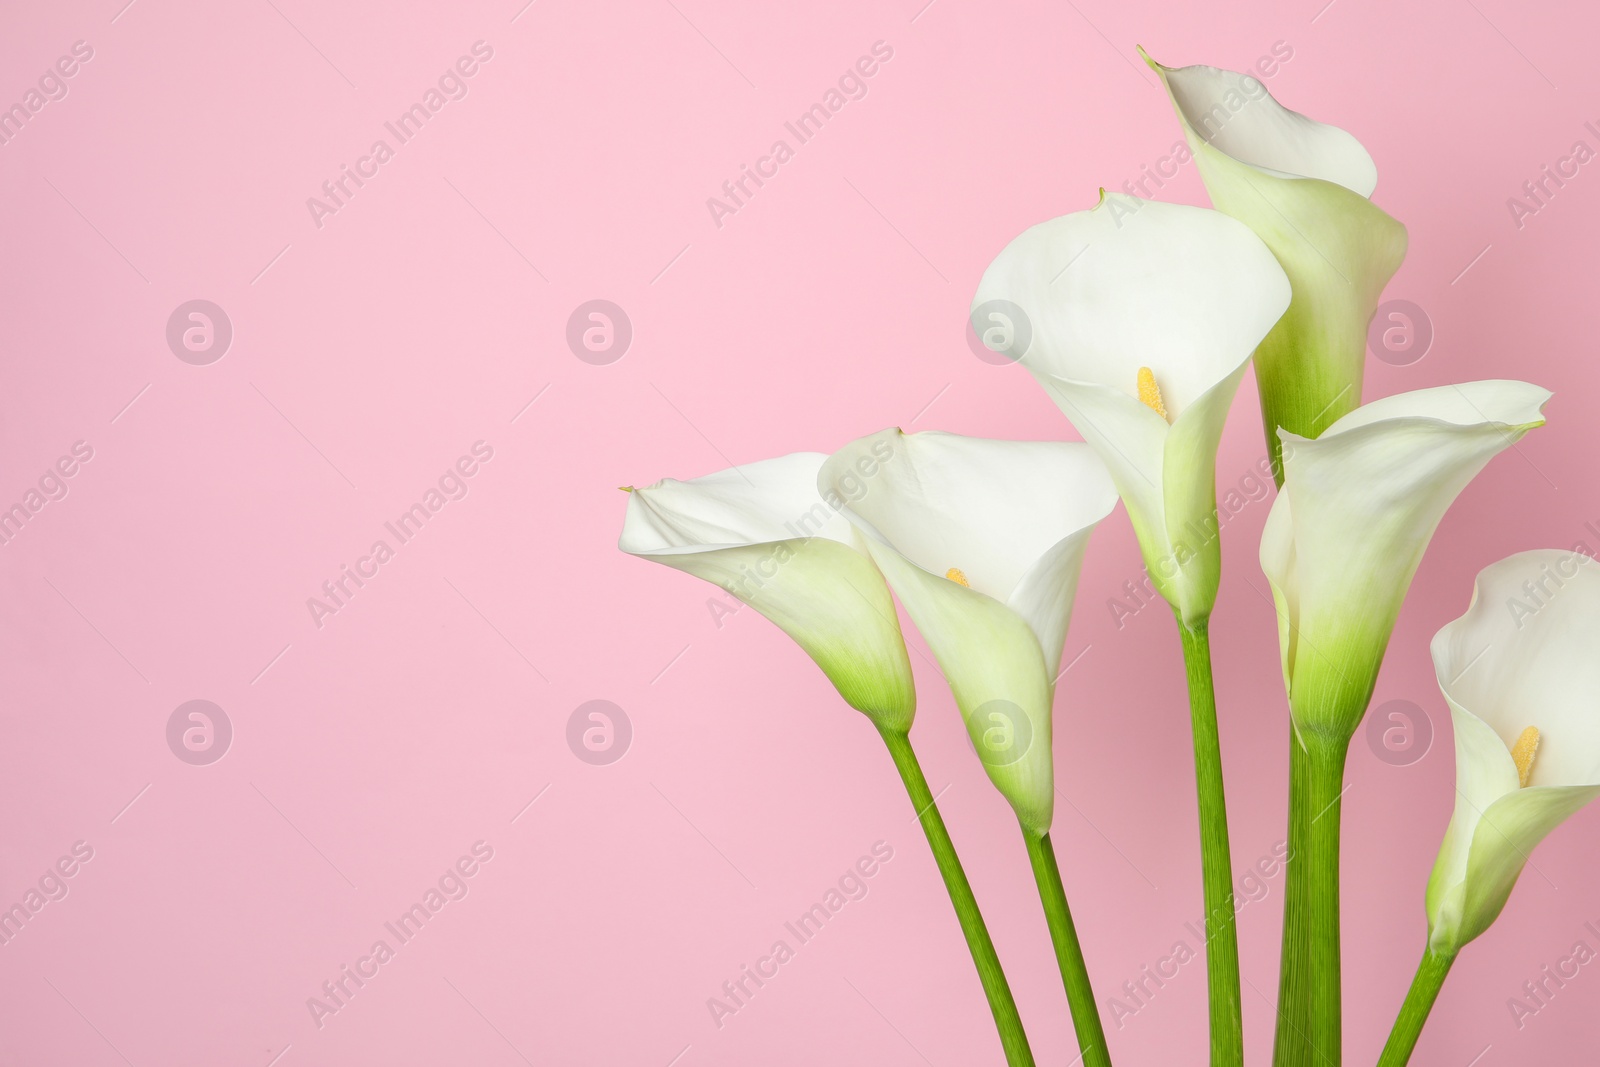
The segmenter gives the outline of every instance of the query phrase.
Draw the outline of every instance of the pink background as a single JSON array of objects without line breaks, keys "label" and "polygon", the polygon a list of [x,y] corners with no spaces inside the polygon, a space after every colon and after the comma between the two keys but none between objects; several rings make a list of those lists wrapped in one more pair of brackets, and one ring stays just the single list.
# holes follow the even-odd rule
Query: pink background
[{"label": "pink background", "polygon": [[[1294,53],[1267,85],[1287,105],[1353,130],[1379,162],[1378,202],[1410,227],[1412,252],[1388,293],[1425,308],[1437,337],[1420,363],[1370,366],[1367,396],[1481,377],[1520,376],[1556,389],[1548,426],[1493,463],[1447,517],[1402,615],[1376,697],[1420,704],[1438,733],[1419,763],[1392,767],[1356,739],[1344,812],[1348,1062],[1373,1061],[1424,940],[1422,889],[1452,802],[1449,726],[1425,649],[1433,630],[1464,610],[1474,572],[1511,551],[1595,540],[1593,285],[1600,179],[1585,170],[1519,230],[1505,203],[1599,119],[1593,13],[1580,5],[1459,2],[1004,4],[951,0],[753,6],[709,0],[313,4],[303,0],[99,0],[11,9],[0,37],[0,102],[16,100],[79,39],[95,54],[0,153],[6,359],[0,394],[0,505],[10,507],[80,439],[94,455],[1,552],[5,693],[0,769],[0,905],[19,900],[79,840],[94,856],[0,953],[0,1062],[20,1064],[632,1064],[999,1063],[998,1045],[933,864],[879,742],[789,641],[750,611],[713,621],[714,588],[615,551],[625,484],[688,476],[796,449],[827,450],[886,425],[1034,439],[1072,433],[1021,370],[979,362],[962,339],[970,293],[992,255],[1026,225],[1079,208],[1169,152],[1178,126],[1134,44],[1168,62],[1247,67],[1282,40]],[[1183,673],[1164,608],[1115,625],[1105,603],[1141,565],[1120,513],[1092,541],[1059,697],[1057,846],[1101,1002],[1172,948],[1202,912]],[[1600,923],[1600,810],[1589,809],[1539,850],[1499,924],[1462,956],[1414,1061],[1426,1065],[1570,1063],[1593,1058],[1600,976],[1587,968],[1519,1031],[1505,1002]],[[1041,1064],[1072,1059],[1066,1008],[1014,821],[968,751],[947,690],[914,636],[921,705],[915,739],[994,932]],[[1270,854],[1283,831],[1287,724],[1271,613],[1255,555],[1265,502],[1228,524],[1216,648],[1237,868]],[[743,1009],[717,1029],[705,1004],[879,839],[895,859]],[[480,839],[494,859],[320,1029],[305,1004]],[[305,205],[479,39],[494,50],[455,99],[319,229]],[[735,215],[715,226],[705,204],[880,39],[894,58]],[[306,603],[480,439],[494,458],[335,615],[314,624]],[[1118,1064],[1202,1063],[1206,982],[1196,961],[1111,1036]],[[1240,914],[1250,1055],[1267,1062],[1282,876]],[[590,366],[566,347],[567,316],[591,298],[623,306],[635,336],[620,362]],[[567,718],[591,698],[617,702],[635,731],[624,760],[592,767],[567,748]],[[177,360],[163,337],[174,307],[214,300],[233,321],[232,348],[208,367]],[[221,705],[235,733],[221,761],[193,767],[167,748],[167,718],[193,698]],[[1219,483],[1236,485],[1263,450],[1249,382],[1221,450]],[[1160,196],[1204,203],[1191,165]]]}]

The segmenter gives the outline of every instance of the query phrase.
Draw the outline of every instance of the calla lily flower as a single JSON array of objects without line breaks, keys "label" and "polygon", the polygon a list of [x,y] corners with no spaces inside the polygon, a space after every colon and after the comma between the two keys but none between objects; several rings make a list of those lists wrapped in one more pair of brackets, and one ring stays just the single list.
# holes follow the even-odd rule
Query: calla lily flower
[{"label": "calla lily flower", "polygon": [[1254,76],[1200,65],[1169,69],[1140,50],[1165,85],[1215,208],[1248,224],[1271,248],[1293,284],[1293,300],[1287,312],[1256,351],[1256,371],[1273,470],[1280,473],[1278,428],[1310,439],[1360,404],[1368,325],[1384,287],[1403,261],[1408,244],[1404,226],[1370,202],[1377,180],[1376,166],[1364,147],[1347,131],[1315,121],[1281,106]]},{"label": "calla lily flower", "polygon": [[1252,352],[1290,303],[1290,283],[1269,250],[1244,224],[1214,211],[1103,193],[1097,207],[1036,225],[1012,241],[987,268],[973,301],[974,325],[982,334],[996,308],[1025,316],[1030,340],[1020,358],[1106,465],[1128,510],[1154,585],[1191,627],[1209,617],[1221,578],[1215,495],[1215,456],[1227,413]]},{"label": "calla lily flower", "polygon": [[817,479],[825,454],[797,453],[684,481],[665,479],[651,486],[631,490],[619,549],[673,567],[716,584],[778,625],[808,653],[851,706],[865,714],[881,729],[902,733],[910,729],[915,709],[914,683],[896,612],[883,578],[869,557],[856,546],[852,526],[818,494]]},{"label": "calla lily flower", "polygon": [[1074,443],[984,440],[931,431],[910,435],[891,429],[852,442],[822,465],[818,484],[825,498],[840,500],[866,547],[928,643],[949,684],[989,777],[1012,805],[1025,831],[1042,838],[1054,813],[1050,707],[1084,550],[1093,527],[1115,507],[1116,492],[1102,464],[1088,447]]},{"label": "calla lily flower", "polygon": [[1517,381],[1483,381],[1396,394],[1359,407],[1310,440],[1280,428],[1284,483],[1264,526],[1259,556],[1277,608],[1282,666],[1294,730],[1290,755],[1288,847],[1300,859],[1288,872],[1284,889],[1284,926],[1275,1063],[1339,1062],[1342,1046],[1339,874],[1342,784],[1349,743],[1366,711],[1401,604],[1432,535],[1452,501],[1492,458],[1542,423],[1547,390]]},{"label": "calla lily flower", "polygon": [[1441,629],[1431,644],[1437,678],[1452,715],[1456,760],[1456,804],[1427,888],[1428,944],[1379,1061],[1379,1067],[1403,1067],[1408,1063],[1433,1006],[1461,948],[1489,928],[1502,911],[1530,854],[1555,827],[1600,795],[1600,661],[1593,653],[1600,644],[1600,565],[1580,551],[1537,550],[1511,556],[1480,571],[1467,612]]},{"label": "calla lily flower", "polygon": [[1533,849],[1558,825],[1600,794],[1600,619],[1600,565],[1582,553],[1542,550],[1517,554],[1485,568],[1478,576],[1468,612],[1439,631],[1431,646],[1438,681],[1451,712],[1455,737],[1457,802],[1428,886],[1429,949],[1448,956],[1485,931],[1497,919]]},{"label": "calla lily flower", "polygon": [[1264,527],[1259,558],[1276,600],[1283,671],[1295,726],[1349,739],[1365,712],[1390,635],[1409,584],[1436,527],[1453,500],[1489,460],[1545,421],[1540,411],[1551,393],[1520,381],[1481,381],[1402,393],[1374,401],[1339,419],[1313,441],[1282,430],[1285,482]]},{"label": "calla lily flower", "polygon": [[849,522],[840,515],[845,500],[859,498],[896,458],[888,443],[853,454],[847,470],[832,462],[828,480],[839,488],[825,498],[819,491],[820,471],[827,457],[818,453],[797,453],[686,481],[664,480],[646,488],[632,489],[619,546],[625,552],[660,562],[713,582],[778,625],[811,656],[850,705],[863,712],[877,728],[900,775],[944,881],[989,1004],[1009,1067],[1033,1067],[1034,1061],[1015,1002],[972,890],[908,737],[915,710],[914,681],[889,588]]}]

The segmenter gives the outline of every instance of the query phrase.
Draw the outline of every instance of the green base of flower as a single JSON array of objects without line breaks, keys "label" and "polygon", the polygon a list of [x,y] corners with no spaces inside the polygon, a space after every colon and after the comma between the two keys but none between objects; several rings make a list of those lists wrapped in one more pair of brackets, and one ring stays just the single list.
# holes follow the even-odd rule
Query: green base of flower
[{"label": "green base of flower", "polygon": [[1012,994],[968,880],[906,733],[888,730],[880,730],[918,816],[955,910],[994,1018],[1009,1067],[1034,1067],[1034,1059]]},{"label": "green base of flower", "polygon": [[1068,905],[1053,846],[1048,833],[1037,837],[1024,828],[1023,835],[1039,891],[1058,964],[1064,984],[1080,1052],[1080,1062],[1086,1067],[1111,1067],[1111,1059],[1087,969]]}]

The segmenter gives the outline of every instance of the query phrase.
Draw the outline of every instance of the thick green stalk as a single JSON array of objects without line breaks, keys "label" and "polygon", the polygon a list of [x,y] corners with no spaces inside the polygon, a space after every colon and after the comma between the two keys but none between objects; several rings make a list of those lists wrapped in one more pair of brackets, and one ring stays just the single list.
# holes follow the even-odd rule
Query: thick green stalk
[{"label": "thick green stalk", "polygon": [[1424,953],[1413,982],[1404,1001],[1391,1033],[1378,1062],[1378,1067],[1405,1067],[1454,961],[1454,955],[1440,955],[1427,948]]},{"label": "thick green stalk", "polygon": [[1240,1067],[1243,1061],[1242,1014],[1239,963],[1227,817],[1207,621],[1188,627],[1178,620],[1189,690],[1198,797],[1203,879],[1212,1067]]},{"label": "thick green stalk", "polygon": [[1274,1067],[1339,1067],[1342,1053],[1339,858],[1341,799],[1349,737],[1334,737],[1311,730],[1291,731],[1289,816],[1282,948]]},{"label": "thick green stalk", "polygon": [[1015,1002],[970,885],[906,733],[879,729],[901,776],[941,873],[974,962],[997,1027],[1008,1065],[1012,1067],[1034,1067],[1034,1059]]},{"label": "thick green stalk", "polygon": [[1084,1067],[1111,1067],[1111,1060],[1089,977],[1067,901],[1054,849],[1048,832],[1038,838],[1024,828],[1023,835],[1045,913],[1058,964],[1064,985]]}]

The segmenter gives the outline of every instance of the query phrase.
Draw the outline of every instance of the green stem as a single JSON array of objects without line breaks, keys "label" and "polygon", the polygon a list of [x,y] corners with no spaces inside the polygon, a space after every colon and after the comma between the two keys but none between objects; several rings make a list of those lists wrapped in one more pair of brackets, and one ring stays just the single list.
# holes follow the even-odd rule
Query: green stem
[{"label": "green stem", "polygon": [[1084,1067],[1111,1067],[1111,1060],[1089,977],[1067,901],[1054,849],[1048,832],[1038,838],[1024,828],[1023,834],[1044,909],[1058,964],[1064,984]]},{"label": "green stem", "polygon": [[955,910],[995,1021],[1008,1065],[1012,1067],[1033,1067],[1034,1059],[1013,997],[970,885],[906,733],[880,729],[881,733],[916,811]]},{"label": "green stem", "polygon": [[1275,1067],[1339,1067],[1342,1053],[1339,859],[1341,799],[1348,740],[1310,731],[1291,731],[1290,788],[1282,952],[1280,968],[1279,1009],[1274,1060]]},{"label": "green stem", "polygon": [[1238,947],[1226,807],[1207,621],[1190,627],[1179,620],[1189,692],[1198,796],[1204,899],[1212,1067],[1240,1067],[1243,1061],[1242,1015]]},{"label": "green stem", "polygon": [[1405,1067],[1454,961],[1454,955],[1435,954],[1431,949],[1426,949],[1415,976],[1378,1063],[1378,1067]]}]

